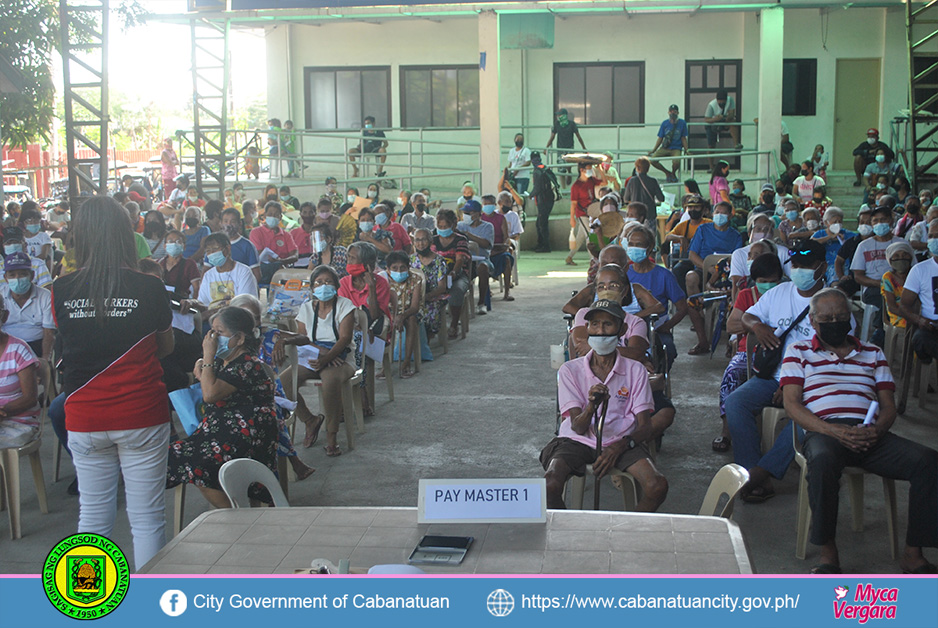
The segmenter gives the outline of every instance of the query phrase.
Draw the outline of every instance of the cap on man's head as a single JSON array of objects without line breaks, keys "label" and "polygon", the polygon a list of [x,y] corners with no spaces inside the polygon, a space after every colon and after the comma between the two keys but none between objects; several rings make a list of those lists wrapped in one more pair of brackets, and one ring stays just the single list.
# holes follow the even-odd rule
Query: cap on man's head
[{"label": "cap on man's head", "polygon": [[672,111],[679,111],[679,108],[677,104],[671,104],[669,108],[669,112]]},{"label": "cap on man's head", "polygon": [[824,246],[815,240],[809,239],[802,239],[801,243],[792,248],[789,256],[789,260],[793,265],[804,266],[812,266],[818,262],[822,262],[826,260],[826,250]]},{"label": "cap on man's head", "polygon": [[768,191],[775,192],[775,187],[770,183],[766,183],[762,185],[761,190],[762,191]]},{"label": "cap on man's head", "polygon": [[879,133],[878,129],[874,128],[869,128],[867,132],[867,136],[874,136],[878,138],[879,137]]},{"label": "cap on man's head", "polygon": [[562,108],[558,110],[555,115],[559,116],[562,115],[568,115],[568,112],[566,108]]},{"label": "cap on man's head", "polygon": [[478,201],[472,200],[466,202],[462,209],[463,213],[482,212],[482,207]]},{"label": "cap on man's head", "polygon": [[23,270],[32,270],[31,259],[26,253],[20,252],[16,252],[4,257],[4,271]]},{"label": "cap on man's head", "polygon": [[700,206],[704,205],[704,199],[699,195],[693,194],[688,196],[684,204],[687,206]]},{"label": "cap on man's head", "polygon": [[625,314],[620,304],[614,301],[606,299],[600,299],[593,303],[585,315],[585,319],[588,320],[593,316],[595,312],[605,312],[620,320],[624,320]]}]

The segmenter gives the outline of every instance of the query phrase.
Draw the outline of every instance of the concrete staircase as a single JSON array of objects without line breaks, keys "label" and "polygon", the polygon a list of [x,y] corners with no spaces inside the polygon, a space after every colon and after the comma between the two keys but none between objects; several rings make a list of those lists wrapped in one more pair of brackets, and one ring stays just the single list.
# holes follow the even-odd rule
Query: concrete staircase
[{"label": "concrete staircase", "polygon": [[857,214],[863,201],[864,187],[854,187],[855,176],[854,172],[836,172],[828,170],[826,180],[828,197],[832,199],[834,205],[842,209],[845,214],[845,227],[851,231],[855,230],[857,223]]}]

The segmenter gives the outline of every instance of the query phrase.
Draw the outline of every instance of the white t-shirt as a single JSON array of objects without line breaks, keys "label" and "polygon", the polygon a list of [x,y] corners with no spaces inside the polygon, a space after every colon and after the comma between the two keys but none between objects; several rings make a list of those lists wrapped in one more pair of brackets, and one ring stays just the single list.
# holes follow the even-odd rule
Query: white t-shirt
[{"label": "white t-shirt", "polygon": [[516,211],[513,209],[502,215],[504,215],[508,223],[509,231],[509,237],[512,238],[524,233],[524,229],[521,223],[520,217]]},{"label": "white t-shirt", "polygon": [[[750,277],[747,268],[748,255],[752,245],[751,244],[734,251],[731,258],[730,273],[730,277]],[[782,264],[783,274],[790,277],[790,264],[786,264],[789,253],[789,249],[781,245],[777,245],[777,256]]]},{"label": "white t-shirt", "polygon": [[70,222],[70,211],[67,211],[61,214],[56,213],[54,209],[49,209],[45,215],[45,221],[52,223],[66,223]]},{"label": "white t-shirt", "polygon": [[[32,257],[35,258],[44,259],[41,255],[42,248],[46,245],[52,245],[52,240],[50,235],[43,231],[41,231],[33,236],[27,237],[25,241],[26,252]],[[52,255],[51,248],[48,256]]]},{"label": "white t-shirt", "polygon": [[732,96],[727,96],[725,106],[721,108],[718,103],[716,98],[715,98],[709,102],[705,114],[704,118],[711,118],[719,114],[724,114],[728,111],[732,111],[736,109],[736,105]]},{"label": "white t-shirt", "polygon": [[531,150],[525,146],[520,149],[514,147],[510,149],[508,155],[509,165],[512,170],[516,169],[515,174],[516,178],[530,178],[532,171],[532,167],[521,167],[526,163],[530,162],[531,156]]},{"label": "white t-shirt", "polygon": [[938,260],[934,257],[912,267],[903,287],[903,292],[910,291],[917,294],[921,303],[921,316],[932,321],[938,320]]},{"label": "white t-shirt", "polygon": [[[766,324],[776,329],[776,335],[783,333],[810,303],[810,297],[804,297],[798,292],[794,283],[785,282],[763,294],[757,302],[745,312],[756,316]],[[813,338],[815,332],[810,322],[810,318],[807,314],[787,335],[785,339],[785,352],[793,343]],[[856,321],[851,319],[851,333],[855,333]],[[775,374],[775,379],[779,380],[780,365]]]},{"label": "white t-shirt", "polygon": [[[335,316],[335,326],[336,332],[342,321],[356,309],[352,301],[344,297],[338,296],[333,311],[325,319],[319,318],[316,328],[316,337],[313,339],[313,333],[315,313],[313,301],[307,301],[300,306],[296,320],[304,324],[309,339],[314,342],[326,342],[333,343],[337,341],[336,334],[333,330],[333,316]],[[345,359],[350,365],[355,366],[354,350],[349,352]]]},{"label": "white t-shirt", "polygon": [[874,237],[868,238],[859,244],[851,264],[851,270],[857,270],[864,271],[867,277],[877,281],[881,280],[884,273],[891,269],[885,256],[885,252],[889,245],[895,242],[904,242],[902,238],[892,236],[889,241],[881,242]]},{"label": "white t-shirt", "polygon": [[804,203],[810,202],[813,198],[814,190],[816,186],[824,186],[825,184],[824,180],[820,177],[816,175],[809,181],[803,176],[800,176],[795,179],[793,183],[793,190],[797,193]]},{"label": "white t-shirt", "polygon": [[258,297],[258,287],[254,274],[249,267],[235,261],[232,270],[220,273],[217,268],[213,267],[206,271],[202,279],[199,291],[198,300],[208,307],[214,307],[225,304],[235,296],[243,294],[248,294]]},{"label": "white t-shirt", "polygon": [[927,242],[927,224],[925,220],[919,221],[921,222],[916,223],[909,229],[905,235],[905,239],[910,242],[916,241],[919,242]]}]

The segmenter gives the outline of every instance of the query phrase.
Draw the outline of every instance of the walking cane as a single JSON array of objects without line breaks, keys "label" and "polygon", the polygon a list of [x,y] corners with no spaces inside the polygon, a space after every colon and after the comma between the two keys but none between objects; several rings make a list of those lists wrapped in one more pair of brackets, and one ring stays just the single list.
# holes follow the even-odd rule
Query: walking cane
[{"label": "walking cane", "polygon": [[[597,461],[602,451],[602,436],[609,400],[607,396],[598,409],[594,413],[594,420],[596,424],[596,457]],[[596,475],[594,469],[594,510],[599,510],[600,488],[600,477]]]}]

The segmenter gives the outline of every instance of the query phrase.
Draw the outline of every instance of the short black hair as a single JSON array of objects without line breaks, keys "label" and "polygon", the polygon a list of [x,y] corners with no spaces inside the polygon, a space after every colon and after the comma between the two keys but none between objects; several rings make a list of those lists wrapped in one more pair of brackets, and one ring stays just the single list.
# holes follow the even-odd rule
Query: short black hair
[{"label": "short black hair", "polygon": [[886,205],[878,205],[872,210],[871,219],[877,215],[883,215],[887,217],[892,221],[893,215],[892,211],[890,207]]},{"label": "short black hair", "polygon": [[205,213],[206,219],[213,219],[217,216],[219,216],[223,209],[224,205],[221,201],[216,199],[212,199],[207,202],[203,209]]},{"label": "short black hair", "polygon": [[[317,208],[322,207],[329,207],[331,212],[333,206],[332,201],[327,198],[323,197],[324,198],[320,198],[316,206]],[[302,204],[306,205],[307,203]]]},{"label": "short black hair", "polygon": [[241,213],[237,209],[233,208],[227,208],[222,211],[221,216],[222,218],[228,215],[234,215],[237,219],[241,220],[242,218]]},{"label": "short black hair", "polygon": [[402,251],[393,251],[388,253],[385,259],[386,265],[389,269],[392,264],[397,263],[403,263],[409,265],[409,259],[406,253]]},{"label": "short black hair", "polygon": [[750,276],[754,281],[756,278],[777,277],[781,277],[783,272],[781,262],[776,254],[766,253],[755,258],[752,263],[750,270]]},{"label": "short black hair", "polygon": [[209,235],[204,238],[203,243],[206,248],[209,244],[214,243],[222,248],[230,247],[230,242],[226,234],[220,232],[216,232]]},{"label": "short black hair", "polygon": [[630,209],[634,208],[639,215],[639,221],[643,223],[646,221],[648,213],[648,208],[644,203],[637,201],[633,201],[627,204],[627,209]]},{"label": "short black hair", "polygon": [[723,89],[721,89],[716,92],[716,99],[719,100],[726,100],[727,98],[727,90]]},{"label": "short black hair", "polygon": [[363,121],[367,123],[369,121],[373,122],[374,124],[375,120],[374,116],[369,115],[364,117]]}]

